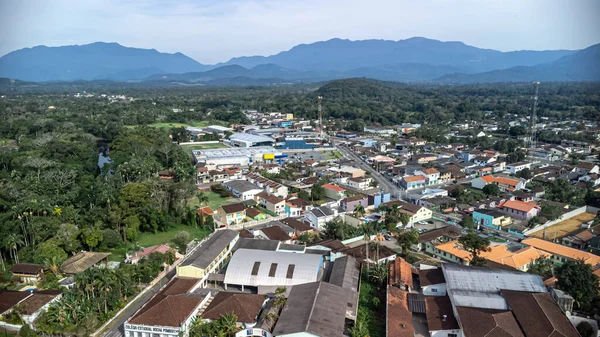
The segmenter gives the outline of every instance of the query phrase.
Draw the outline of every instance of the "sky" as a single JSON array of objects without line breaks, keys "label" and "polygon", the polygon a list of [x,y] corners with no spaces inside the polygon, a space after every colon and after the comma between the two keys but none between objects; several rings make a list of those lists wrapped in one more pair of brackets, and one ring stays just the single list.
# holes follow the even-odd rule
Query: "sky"
[{"label": "sky", "polygon": [[581,49],[600,42],[600,0],[594,0],[177,0],[0,0],[0,56],[17,49],[40,45],[55,46],[92,43],[97,41],[116,42],[126,46],[142,48],[153,48],[163,52],[181,52],[202,63],[209,64],[226,61],[236,56],[271,55],[289,49],[296,45],[337,38],[356,40],[371,39],[399,40],[419,36],[446,41],[460,41],[473,46],[504,51],[518,50]]}]

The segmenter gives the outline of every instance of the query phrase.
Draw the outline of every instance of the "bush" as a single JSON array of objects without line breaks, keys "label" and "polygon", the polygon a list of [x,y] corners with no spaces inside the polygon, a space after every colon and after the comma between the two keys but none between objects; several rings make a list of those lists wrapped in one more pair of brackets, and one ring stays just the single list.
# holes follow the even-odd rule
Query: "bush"
[{"label": "bush", "polygon": [[581,321],[576,327],[577,330],[582,337],[592,337],[594,330],[594,329],[590,323],[586,321]]},{"label": "bush", "polygon": [[103,239],[101,244],[101,248],[104,248],[109,249],[118,247],[122,245],[123,241],[120,234],[115,230],[113,229],[106,229],[101,231]]}]

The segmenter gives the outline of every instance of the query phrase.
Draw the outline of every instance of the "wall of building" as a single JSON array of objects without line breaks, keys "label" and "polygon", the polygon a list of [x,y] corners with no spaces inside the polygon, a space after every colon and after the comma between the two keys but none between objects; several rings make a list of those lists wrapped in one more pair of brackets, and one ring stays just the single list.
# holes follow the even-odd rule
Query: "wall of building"
[{"label": "wall of building", "polygon": [[[462,331],[460,330],[441,330],[439,331],[430,331],[430,337],[450,337],[451,335],[457,337],[463,337]],[[451,313],[450,313],[451,315],[453,314]]]}]

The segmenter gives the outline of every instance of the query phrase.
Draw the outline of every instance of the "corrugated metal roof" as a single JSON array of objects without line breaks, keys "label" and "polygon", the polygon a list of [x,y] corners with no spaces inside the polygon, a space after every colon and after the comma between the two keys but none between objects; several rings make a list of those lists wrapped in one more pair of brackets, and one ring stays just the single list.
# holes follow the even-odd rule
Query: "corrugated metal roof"
[{"label": "corrugated metal roof", "polygon": [[426,309],[425,298],[423,294],[417,293],[408,293],[407,295],[408,305],[409,311],[415,313],[426,313]]},{"label": "corrugated metal roof", "polygon": [[[286,286],[314,282],[318,280],[322,259],[321,255],[292,253],[276,251],[269,251],[245,249],[238,249],[233,255],[229,263],[225,276],[224,284],[229,284],[251,286]],[[293,267],[293,273],[289,276],[288,269]],[[255,273],[253,273],[253,267],[259,263]]]}]

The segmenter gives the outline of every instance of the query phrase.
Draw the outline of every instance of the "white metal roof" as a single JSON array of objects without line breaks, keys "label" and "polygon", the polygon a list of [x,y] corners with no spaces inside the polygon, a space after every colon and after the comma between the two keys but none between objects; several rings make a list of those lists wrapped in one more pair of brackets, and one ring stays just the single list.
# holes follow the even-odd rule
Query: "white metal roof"
[{"label": "white metal roof", "polygon": [[231,140],[234,140],[252,142],[258,143],[261,142],[274,142],[274,139],[270,137],[265,136],[246,133],[237,133],[232,135],[228,138]]},{"label": "white metal roof", "polygon": [[452,264],[443,264],[442,268],[446,282],[446,286],[448,290],[463,290],[477,292],[481,292],[498,293],[502,290],[510,290],[532,292],[548,292],[540,276],[533,274],[524,273],[520,271],[498,270],[494,270],[483,268],[463,266]]},{"label": "white metal roof", "polygon": [[[288,286],[318,281],[322,262],[322,256],[314,254],[306,254],[275,251],[269,251],[246,249],[238,249],[231,258],[226,271],[224,282],[226,284],[250,286]],[[289,273],[290,269],[294,271]]]},{"label": "white metal roof", "polygon": [[213,158],[236,157],[249,157],[254,155],[265,154],[278,153],[273,147],[269,146],[259,146],[261,147],[239,148],[225,148],[221,149],[199,150],[194,150],[193,153],[195,157],[200,159],[204,158],[208,159]]}]

